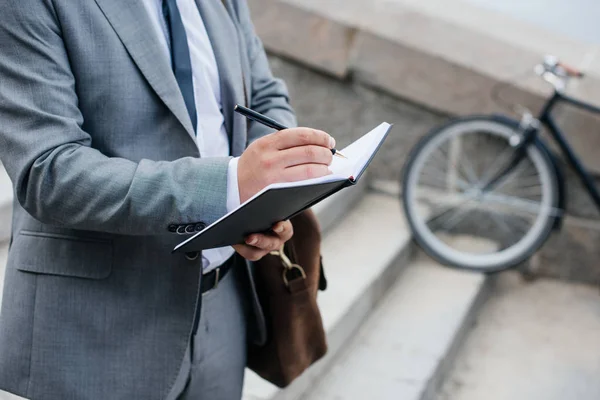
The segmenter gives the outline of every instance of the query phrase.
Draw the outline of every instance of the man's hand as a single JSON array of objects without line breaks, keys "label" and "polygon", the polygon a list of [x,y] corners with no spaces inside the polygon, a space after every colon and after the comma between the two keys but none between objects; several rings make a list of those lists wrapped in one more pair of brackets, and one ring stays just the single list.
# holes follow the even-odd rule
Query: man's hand
[{"label": "man's hand", "polygon": [[335,140],[325,132],[308,128],[295,128],[281,131],[262,137],[249,146],[241,156],[238,163],[238,183],[241,203],[243,203],[265,187],[273,183],[290,182],[319,177],[327,175],[331,173],[328,167],[332,161],[331,149],[335,147]]},{"label": "man's hand", "polygon": [[[238,161],[238,182],[241,204],[272,183],[290,182],[319,177],[327,175],[331,173],[328,167],[332,161],[331,149],[335,147],[335,140],[325,132],[308,128],[295,128],[281,131],[268,135],[257,140],[247,148]],[[293,229],[290,221],[277,223],[270,234],[253,234],[246,238],[246,244],[233,246],[236,251],[245,258],[252,261],[257,261],[272,251],[277,250],[293,236]]]},{"label": "man's hand", "polygon": [[233,248],[242,256],[246,259],[252,261],[258,261],[270,252],[275,250],[279,250],[283,244],[293,237],[293,231],[292,224],[288,221],[277,223],[273,228],[272,234],[253,234],[246,238],[246,244],[234,245]]}]

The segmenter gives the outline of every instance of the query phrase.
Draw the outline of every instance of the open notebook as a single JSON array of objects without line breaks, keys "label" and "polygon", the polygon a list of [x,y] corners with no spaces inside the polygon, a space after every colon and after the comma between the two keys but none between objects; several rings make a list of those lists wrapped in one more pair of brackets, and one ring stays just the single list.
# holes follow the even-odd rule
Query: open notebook
[{"label": "open notebook", "polygon": [[392,125],[383,123],[340,151],[347,159],[334,157],[330,167],[332,174],[323,177],[295,182],[277,183],[268,186],[234,210],[201,231],[176,246],[173,252],[188,252],[197,251],[243,243],[246,236],[253,233],[267,231],[277,222],[286,220],[321,201],[342,189],[354,185],[360,178],[392,129]]}]

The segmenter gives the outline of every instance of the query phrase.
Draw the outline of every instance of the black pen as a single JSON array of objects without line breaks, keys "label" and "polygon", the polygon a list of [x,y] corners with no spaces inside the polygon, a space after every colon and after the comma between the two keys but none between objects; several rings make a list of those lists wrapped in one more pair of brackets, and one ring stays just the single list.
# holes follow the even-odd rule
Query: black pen
[{"label": "black pen", "polygon": [[[274,120],[273,119],[241,105],[237,105],[234,107],[234,111],[239,113],[247,118],[279,131],[282,130],[288,129],[287,127]],[[335,149],[331,149],[332,155],[348,159],[344,155],[340,153]]]}]

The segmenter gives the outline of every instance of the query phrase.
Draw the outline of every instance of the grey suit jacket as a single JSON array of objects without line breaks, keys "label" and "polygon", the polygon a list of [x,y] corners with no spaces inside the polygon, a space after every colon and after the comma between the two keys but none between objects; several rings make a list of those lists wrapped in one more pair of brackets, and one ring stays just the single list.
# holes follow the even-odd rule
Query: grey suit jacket
[{"label": "grey suit jacket", "polygon": [[[183,238],[170,232],[174,226],[210,224],[225,213],[228,158],[199,159],[190,120],[177,83],[141,2],[133,0],[23,0],[0,2],[0,156],[14,184],[15,200],[12,242],[9,253],[2,310],[0,316],[0,388],[33,399],[163,399],[177,376],[191,333],[199,287],[201,257],[194,261],[169,252]],[[272,77],[262,45],[254,32],[245,0],[197,0],[219,67],[226,127],[230,137],[232,156],[240,155],[249,143],[270,131],[233,113],[235,103],[244,103],[292,127],[296,124],[284,84]],[[259,323],[253,325],[254,341],[264,340],[264,326]]]}]

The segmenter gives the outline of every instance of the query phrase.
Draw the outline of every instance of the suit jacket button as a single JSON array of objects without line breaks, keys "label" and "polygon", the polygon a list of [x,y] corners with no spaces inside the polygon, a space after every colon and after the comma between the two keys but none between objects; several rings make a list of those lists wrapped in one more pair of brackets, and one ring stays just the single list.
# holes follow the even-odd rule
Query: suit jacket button
[{"label": "suit jacket button", "polygon": [[176,233],[177,231],[178,225],[174,224],[172,224],[168,226],[168,231],[172,233]]},{"label": "suit jacket button", "polygon": [[202,222],[195,224],[195,231],[198,232],[199,232],[205,229],[206,228],[206,224]]},{"label": "suit jacket button", "polygon": [[186,225],[179,225],[176,232],[180,235],[184,235],[186,232]]},{"label": "suit jacket button", "polygon": [[191,224],[186,226],[185,231],[186,233],[190,234],[195,232],[195,225],[193,224]]},{"label": "suit jacket button", "polygon": [[189,253],[185,253],[185,258],[190,261],[194,261],[198,259],[200,254],[200,252],[187,252]]}]

